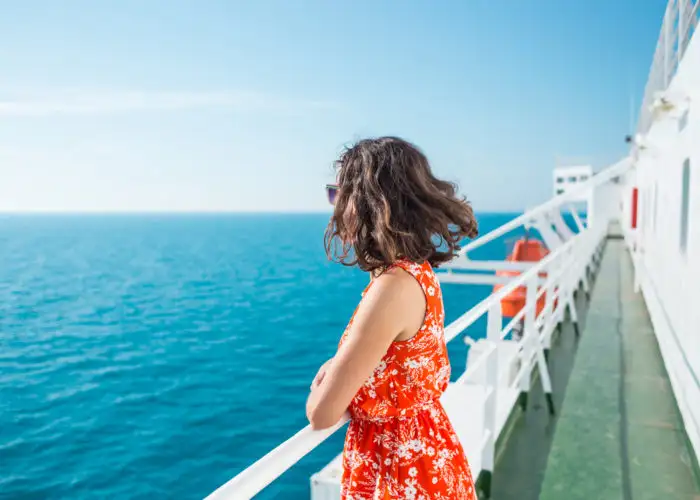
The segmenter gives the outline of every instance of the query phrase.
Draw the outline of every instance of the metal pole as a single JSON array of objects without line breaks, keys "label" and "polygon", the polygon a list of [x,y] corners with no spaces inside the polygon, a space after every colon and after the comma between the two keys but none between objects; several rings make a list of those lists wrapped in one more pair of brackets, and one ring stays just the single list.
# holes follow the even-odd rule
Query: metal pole
[{"label": "metal pole", "polygon": [[486,498],[491,498],[491,485],[495,459],[496,429],[498,389],[499,357],[499,347],[502,325],[501,302],[496,302],[489,307],[487,318],[487,340],[490,346],[496,346],[487,354],[485,383],[484,420],[484,430],[485,440],[482,452],[482,470],[478,479],[478,486]]},{"label": "metal pole", "polygon": [[535,323],[537,310],[537,275],[533,275],[527,282],[526,287],[526,298],[525,305],[526,309],[522,345],[522,355],[523,363],[526,367],[524,376],[520,379],[520,388],[521,390],[519,398],[521,408],[525,410],[527,407],[528,394],[530,389],[531,377],[533,340],[537,335]]}]

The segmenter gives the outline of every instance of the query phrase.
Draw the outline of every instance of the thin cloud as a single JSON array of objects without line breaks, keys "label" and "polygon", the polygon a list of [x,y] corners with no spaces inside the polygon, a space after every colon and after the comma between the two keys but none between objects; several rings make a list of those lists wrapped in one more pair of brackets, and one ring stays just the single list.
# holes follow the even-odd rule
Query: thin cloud
[{"label": "thin cloud", "polygon": [[0,116],[39,117],[58,115],[98,115],[143,112],[170,112],[199,109],[220,109],[232,111],[260,111],[290,113],[339,108],[334,102],[282,97],[254,92],[240,91],[206,92],[179,91],[137,92],[87,92],[67,91],[45,95],[22,96],[5,98],[0,94]]}]

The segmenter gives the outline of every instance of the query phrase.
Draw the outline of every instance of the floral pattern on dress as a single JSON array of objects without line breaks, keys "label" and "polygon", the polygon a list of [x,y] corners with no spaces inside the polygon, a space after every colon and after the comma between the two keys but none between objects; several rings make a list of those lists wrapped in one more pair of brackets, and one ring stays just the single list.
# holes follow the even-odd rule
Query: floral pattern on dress
[{"label": "floral pattern on dress", "polygon": [[[341,498],[345,500],[383,500],[394,499],[417,500],[476,500],[476,494],[469,466],[456,434],[439,400],[449,382],[450,366],[444,334],[444,310],[439,282],[430,264],[401,261],[396,264],[414,277],[422,287],[426,300],[426,311],[423,324],[418,332],[409,340],[393,342],[384,357],[358,392],[349,407],[351,418],[345,441],[341,487]],[[349,331],[352,318],[340,342],[341,346]]]}]

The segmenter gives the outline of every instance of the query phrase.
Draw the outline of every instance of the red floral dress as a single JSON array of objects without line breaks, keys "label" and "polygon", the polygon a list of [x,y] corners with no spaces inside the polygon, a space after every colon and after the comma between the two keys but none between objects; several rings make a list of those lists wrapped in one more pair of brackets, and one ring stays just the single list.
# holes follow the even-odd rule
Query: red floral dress
[{"label": "red floral dress", "polygon": [[[396,265],[410,274],[420,283],[426,298],[426,312],[424,321],[418,333],[408,340],[393,342],[382,360],[354,398],[349,408],[351,419],[346,437],[343,458],[343,474],[341,486],[341,498],[345,500],[403,499],[412,500],[444,499],[455,500],[477,500],[470,470],[462,448],[439,399],[449,383],[450,367],[444,335],[444,311],[439,283],[428,261],[420,264],[400,260]],[[340,342],[345,341],[352,318]]]}]

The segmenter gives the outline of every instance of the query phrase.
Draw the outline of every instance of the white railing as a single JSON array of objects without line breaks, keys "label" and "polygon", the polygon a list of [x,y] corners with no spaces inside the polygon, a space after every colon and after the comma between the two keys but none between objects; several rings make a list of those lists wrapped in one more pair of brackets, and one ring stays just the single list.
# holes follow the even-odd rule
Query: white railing
[{"label": "white railing", "polygon": [[658,93],[666,90],[678,67],[684,55],[689,42],[698,24],[700,15],[700,0],[670,0],[667,5],[643,98],[638,121],[637,133],[643,135],[649,130],[652,120],[652,105]]},{"label": "white railing", "polygon": [[[470,449],[467,454],[480,453],[481,471],[493,471],[495,443],[501,430],[496,420],[496,402],[501,391],[517,389],[521,394],[529,391],[532,372],[536,365],[551,406],[551,386],[544,353],[549,346],[552,333],[558,323],[563,321],[568,307],[572,320],[577,321],[573,295],[581,282],[585,283],[588,271],[596,265],[607,231],[608,218],[599,217],[596,225],[584,229],[539,262],[527,265],[518,265],[492,262],[491,267],[520,271],[500,289],[475,306],[445,328],[445,340],[450,342],[482,316],[487,315],[487,322],[486,349],[474,363],[470,363],[463,375],[457,380],[457,384],[477,383],[484,386],[483,423],[478,450]],[[248,500],[261,491],[346,423],[342,421],[329,429],[317,432],[307,426],[208,496],[206,500]],[[519,371],[507,387],[501,386],[497,352],[498,346],[521,319],[524,323],[523,335],[517,346]],[[557,197],[466,246],[474,248],[479,240],[491,240],[523,224],[534,214],[566,205],[569,197],[564,195]],[[521,287],[526,287],[526,302],[519,314],[504,327],[501,312],[501,300]],[[582,185],[590,189],[608,182],[628,169],[630,161],[623,161],[598,174]],[[483,365],[486,372],[485,381],[479,381],[475,375]],[[480,266],[472,261],[458,261],[456,267]],[[544,295],[544,306],[538,315],[538,304]],[[448,278],[451,272],[439,272],[441,279]],[[514,400],[509,402],[511,408],[516,404]]]},{"label": "white railing", "polygon": [[[628,156],[593,176],[587,181],[578,183],[576,187],[552,198],[546,202],[525,212],[521,215],[467,244],[460,252],[460,256],[449,265],[453,267],[460,267],[465,260],[469,262],[467,258],[468,253],[524,225],[528,224],[534,219],[553,210],[569,206],[570,200],[575,199],[582,194],[615,179],[625,173],[631,168],[632,162]],[[577,225],[581,223],[576,213],[572,212]],[[604,214],[605,218],[610,214]]]}]

